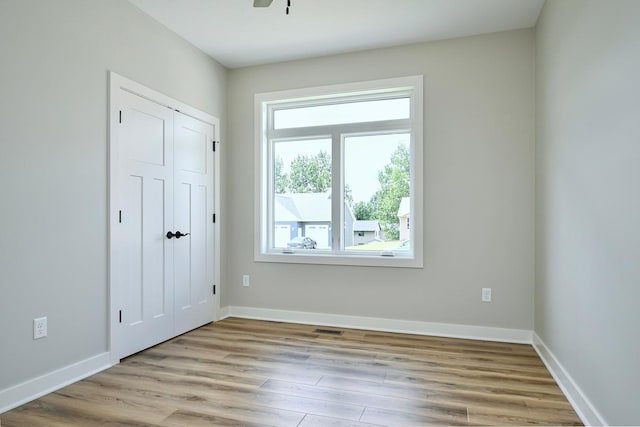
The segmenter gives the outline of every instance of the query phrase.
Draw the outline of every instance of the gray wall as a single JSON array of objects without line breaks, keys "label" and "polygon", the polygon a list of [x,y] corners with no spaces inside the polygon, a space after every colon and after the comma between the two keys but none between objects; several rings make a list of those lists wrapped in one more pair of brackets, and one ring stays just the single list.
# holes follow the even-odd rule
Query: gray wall
[{"label": "gray wall", "polygon": [[[242,306],[421,321],[526,329],[533,328],[534,186],[534,30],[523,30],[502,33],[233,70],[229,71],[227,152],[224,257],[222,306]],[[410,75],[424,74],[424,181],[417,186],[424,196],[425,256],[423,269],[302,265],[259,263],[253,261],[254,217],[254,155],[253,113],[254,93]],[[481,302],[481,287],[493,287],[494,303]],[[251,287],[241,287],[241,274],[251,274]]]},{"label": "gray wall", "polygon": [[[0,214],[2,233],[0,240],[0,390],[100,353],[107,351],[107,243],[108,239],[107,204],[107,71],[112,70],[193,106],[224,119],[226,70],[213,60],[149,18],[124,0],[93,1],[79,0],[1,0],[0,8]],[[32,318],[48,316],[49,337],[32,341]]]},{"label": "gray wall", "polygon": [[546,2],[537,29],[536,259],[535,330],[609,424],[639,425],[638,404],[640,400],[640,370],[638,366],[640,314],[638,307],[640,294],[640,1],[620,1],[564,0]]},{"label": "gray wall", "polygon": [[[640,120],[640,45],[640,1],[547,1],[536,32],[524,30],[235,70],[228,71],[123,0],[1,0],[0,7],[0,218],[4,233],[0,241],[0,381],[1,389],[107,351],[107,70],[115,71],[225,120],[225,97],[231,117],[223,152],[223,277],[222,306],[230,305],[527,329],[534,327],[534,128],[537,133],[535,195],[536,208],[535,330],[610,424],[639,424],[634,406],[640,401],[637,338],[640,265],[640,191]],[[423,73],[425,80],[424,220],[425,228],[425,269],[404,269],[270,264],[253,262],[254,161],[253,156],[253,93]],[[49,316],[49,337],[36,341],[31,340],[33,317]],[[493,287],[494,303],[480,303],[481,287]],[[251,287],[241,288],[241,274],[252,274]],[[534,127],[534,91],[537,102]]]}]

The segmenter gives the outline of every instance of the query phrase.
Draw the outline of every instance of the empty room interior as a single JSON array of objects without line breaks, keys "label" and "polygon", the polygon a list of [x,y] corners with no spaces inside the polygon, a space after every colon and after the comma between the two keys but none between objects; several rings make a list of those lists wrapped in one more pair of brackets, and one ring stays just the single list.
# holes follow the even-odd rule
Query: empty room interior
[{"label": "empty room interior", "polygon": [[259,425],[291,426],[528,425],[640,425],[640,309],[640,0],[0,0],[0,201],[0,222],[6,225],[0,243],[0,426],[146,425],[150,426]]}]

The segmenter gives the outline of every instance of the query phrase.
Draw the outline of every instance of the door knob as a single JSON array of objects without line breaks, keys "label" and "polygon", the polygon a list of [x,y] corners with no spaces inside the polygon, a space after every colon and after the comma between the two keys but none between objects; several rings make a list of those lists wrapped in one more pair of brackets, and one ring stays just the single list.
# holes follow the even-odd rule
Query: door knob
[{"label": "door knob", "polygon": [[179,239],[181,237],[190,235],[190,233],[181,233],[180,231],[176,231],[174,234],[172,231],[168,231],[166,235],[167,238],[170,239],[174,237],[176,237],[176,239]]}]

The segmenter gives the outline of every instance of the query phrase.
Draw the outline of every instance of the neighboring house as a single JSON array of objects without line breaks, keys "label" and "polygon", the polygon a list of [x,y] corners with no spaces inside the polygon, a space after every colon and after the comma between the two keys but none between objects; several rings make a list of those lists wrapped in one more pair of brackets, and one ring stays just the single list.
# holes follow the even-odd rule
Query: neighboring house
[{"label": "neighboring house", "polygon": [[382,240],[382,232],[380,224],[377,220],[355,220],[353,227],[353,245],[363,245],[368,243],[372,241]]},{"label": "neighboring house", "polygon": [[[294,237],[309,237],[315,240],[319,248],[332,248],[331,201],[331,193],[291,193],[275,195],[274,214],[274,247],[286,247],[287,242]],[[355,220],[352,211],[348,208],[345,212],[345,246],[353,246],[353,224]]]},{"label": "neighboring house", "polygon": [[403,197],[400,204],[397,215],[399,219],[399,237],[401,241],[406,240],[410,238],[410,213],[411,209],[409,197]]}]

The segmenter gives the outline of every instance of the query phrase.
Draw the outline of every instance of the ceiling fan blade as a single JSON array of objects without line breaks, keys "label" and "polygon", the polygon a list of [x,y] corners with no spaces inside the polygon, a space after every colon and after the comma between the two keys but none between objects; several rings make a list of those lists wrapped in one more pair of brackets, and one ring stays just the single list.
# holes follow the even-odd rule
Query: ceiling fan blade
[{"label": "ceiling fan blade", "polygon": [[273,0],[254,0],[253,5],[255,7],[266,7],[270,6]]}]

